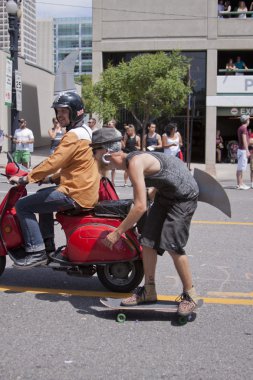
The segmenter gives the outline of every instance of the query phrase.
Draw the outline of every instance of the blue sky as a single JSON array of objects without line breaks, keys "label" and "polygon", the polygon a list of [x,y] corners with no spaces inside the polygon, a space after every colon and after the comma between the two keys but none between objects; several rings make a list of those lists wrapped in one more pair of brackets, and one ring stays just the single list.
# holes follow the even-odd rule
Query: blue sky
[{"label": "blue sky", "polygon": [[54,18],[63,17],[82,17],[91,16],[92,12],[91,8],[92,6],[92,0],[76,0],[72,1],[68,0],[36,0],[37,18],[42,19]]}]

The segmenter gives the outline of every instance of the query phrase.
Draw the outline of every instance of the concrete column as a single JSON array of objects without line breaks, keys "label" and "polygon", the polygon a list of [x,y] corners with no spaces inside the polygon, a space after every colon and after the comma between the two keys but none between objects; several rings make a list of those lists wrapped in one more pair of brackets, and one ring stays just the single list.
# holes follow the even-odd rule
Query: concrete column
[{"label": "concrete column", "polygon": [[92,75],[93,83],[95,83],[100,79],[100,75],[103,71],[103,65],[102,52],[97,51],[93,51],[92,62]]},{"label": "concrete column", "polygon": [[[216,150],[216,123],[217,121],[216,116],[217,114],[216,107],[210,106],[206,106],[206,128],[205,147],[206,145],[205,154],[205,159],[206,169],[210,174],[215,175]],[[207,96],[215,96],[217,92],[217,51],[215,48],[214,50],[208,49],[207,52]]]},{"label": "concrete column", "polygon": [[206,171],[210,174],[215,176],[216,174],[215,172],[216,154],[216,107],[207,107],[206,110],[206,146],[205,155]]},{"label": "concrete column", "polygon": [[217,8],[218,1],[216,0],[208,0],[207,3],[207,13],[208,17],[207,28],[207,35],[208,40],[216,40],[217,38],[218,18],[218,11],[217,13],[218,6]]}]

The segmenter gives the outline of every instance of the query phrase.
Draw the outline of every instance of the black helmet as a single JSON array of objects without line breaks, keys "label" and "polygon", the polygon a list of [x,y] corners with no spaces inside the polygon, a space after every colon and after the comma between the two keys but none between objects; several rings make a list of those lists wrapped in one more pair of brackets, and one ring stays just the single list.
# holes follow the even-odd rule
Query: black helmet
[{"label": "black helmet", "polygon": [[84,106],[83,102],[81,98],[77,93],[73,92],[65,92],[58,94],[54,101],[52,105],[52,108],[54,108],[57,116],[57,108],[67,108],[71,111],[69,116],[70,120],[70,124],[73,126],[74,125],[79,121],[83,119],[84,115]]}]

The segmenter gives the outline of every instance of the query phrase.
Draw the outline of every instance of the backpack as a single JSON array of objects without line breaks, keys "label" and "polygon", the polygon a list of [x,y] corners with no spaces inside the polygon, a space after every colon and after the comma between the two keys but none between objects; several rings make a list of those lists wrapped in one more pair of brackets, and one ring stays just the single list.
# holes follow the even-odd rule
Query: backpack
[{"label": "backpack", "polygon": [[102,177],[100,180],[99,193],[99,201],[108,200],[119,200],[119,198],[113,185],[110,180],[106,177]]}]

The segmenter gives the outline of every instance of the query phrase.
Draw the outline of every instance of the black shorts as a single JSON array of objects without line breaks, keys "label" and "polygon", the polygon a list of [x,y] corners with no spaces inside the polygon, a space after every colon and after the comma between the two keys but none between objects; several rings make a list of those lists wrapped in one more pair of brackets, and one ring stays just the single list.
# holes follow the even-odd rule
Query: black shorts
[{"label": "black shorts", "polygon": [[161,256],[166,251],[173,251],[179,254],[185,254],[184,248],[187,243],[189,235],[189,231],[191,220],[197,206],[197,198],[185,201],[174,201],[159,197],[156,197],[154,202],[149,211],[143,229],[141,242],[143,246],[154,248]]}]

